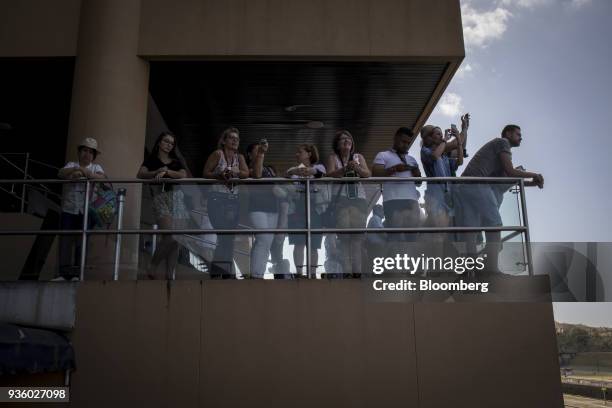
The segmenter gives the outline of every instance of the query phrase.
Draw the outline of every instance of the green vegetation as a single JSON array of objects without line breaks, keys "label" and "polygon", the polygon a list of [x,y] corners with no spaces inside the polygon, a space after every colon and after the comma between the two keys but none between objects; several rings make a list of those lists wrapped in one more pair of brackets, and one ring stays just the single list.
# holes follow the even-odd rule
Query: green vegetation
[{"label": "green vegetation", "polygon": [[581,325],[557,324],[557,341],[559,352],[564,353],[568,352],[572,353],[599,352],[612,352],[612,329],[606,328],[593,328]]},{"label": "green vegetation", "polygon": [[571,361],[572,367],[588,367],[592,369],[597,368],[602,371],[612,371],[612,353],[608,352],[589,352],[585,353],[580,353],[575,356]]}]

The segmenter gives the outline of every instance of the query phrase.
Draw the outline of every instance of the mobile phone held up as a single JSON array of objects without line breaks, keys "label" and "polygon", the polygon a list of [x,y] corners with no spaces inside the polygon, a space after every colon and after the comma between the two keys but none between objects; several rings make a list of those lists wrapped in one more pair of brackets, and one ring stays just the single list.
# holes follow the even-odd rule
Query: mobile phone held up
[{"label": "mobile phone held up", "polygon": [[[464,144],[463,149],[463,154],[464,158],[468,157],[467,149],[466,148]],[[451,129],[458,132],[458,130],[456,124],[451,124]]]}]

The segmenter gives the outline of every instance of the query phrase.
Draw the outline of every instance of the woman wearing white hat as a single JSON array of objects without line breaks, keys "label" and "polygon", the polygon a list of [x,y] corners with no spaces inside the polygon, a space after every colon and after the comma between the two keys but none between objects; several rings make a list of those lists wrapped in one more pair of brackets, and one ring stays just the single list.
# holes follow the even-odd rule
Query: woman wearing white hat
[{"label": "woman wearing white hat", "polygon": [[[92,138],[86,138],[77,146],[78,162],[70,161],[58,172],[58,177],[62,179],[101,179],[106,178],[103,168],[94,161],[100,153],[97,141]],[[62,212],[60,218],[60,228],[67,230],[82,229],[85,199],[85,183],[68,183],[63,185],[62,206]],[[79,259],[81,250],[80,246],[81,240],[75,235],[63,235],[60,239],[60,278],[67,280],[77,280],[79,276]]]}]

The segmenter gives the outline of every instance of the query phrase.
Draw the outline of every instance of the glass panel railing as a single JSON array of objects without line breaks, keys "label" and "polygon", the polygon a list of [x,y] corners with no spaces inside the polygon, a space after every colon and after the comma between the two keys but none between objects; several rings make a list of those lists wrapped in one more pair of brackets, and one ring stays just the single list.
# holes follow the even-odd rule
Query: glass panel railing
[{"label": "glass panel railing", "polygon": [[[116,239],[110,239],[109,245],[105,245],[105,236],[96,232],[90,236],[85,271],[85,280],[111,280],[117,270],[118,279],[137,279],[141,280],[160,279],[295,279],[298,274],[306,278],[306,245],[307,239],[305,234],[263,234],[247,232],[225,234],[207,233],[164,233],[160,231],[156,234],[121,234],[122,238],[117,252]],[[312,264],[316,261],[314,246],[311,253]],[[116,270],[115,260],[119,259]]]},{"label": "glass panel railing", "polygon": [[257,180],[249,180],[253,184],[237,183],[232,185],[196,182],[166,183],[146,183],[142,189],[141,222],[147,225],[155,225],[160,229],[181,229],[190,228],[231,230],[280,228],[276,225],[281,221],[287,226],[292,223],[291,228],[306,228],[305,182],[282,180],[271,182]]},{"label": "glass panel railing", "polygon": [[[307,234],[274,234],[268,238],[267,234],[247,233],[223,234],[232,241],[232,256],[223,260],[222,253],[216,253],[219,234],[122,234],[119,244],[116,235],[104,234],[105,230],[95,230],[88,234],[86,260],[83,276],[85,280],[112,280],[116,270],[118,279],[191,279],[230,278],[289,279],[306,276]],[[400,233],[369,233],[361,235],[342,233],[322,234],[311,234],[311,278],[332,279],[365,278],[374,276],[381,260],[406,255],[420,259],[448,258],[457,259],[465,256],[458,242],[404,241],[405,237],[395,237]],[[34,235],[0,236],[0,247],[6,255],[0,277],[0,281],[29,280],[78,279],[81,275],[80,263],[83,238],[80,233],[57,236],[48,234]],[[503,244],[499,257],[499,269],[506,275],[521,275],[527,270],[522,242],[518,236]],[[435,277],[453,274],[453,270],[439,269],[435,261],[414,271],[410,268],[385,269],[385,276],[397,274]],[[360,251],[342,251],[342,241],[358,236]]]},{"label": "glass panel railing", "polygon": [[[105,279],[113,278],[117,269],[125,269],[125,276],[144,276],[154,254],[169,241],[180,247],[182,259],[194,268],[196,278],[203,273],[261,278],[289,274],[323,278],[357,277],[371,273],[371,256],[378,251],[389,253],[416,253],[422,250],[417,246],[441,242],[451,243],[459,254],[476,255],[486,250],[489,242],[499,247],[498,266],[503,273],[519,274],[526,272],[525,227],[520,224],[520,192],[516,182],[423,179],[410,181],[392,179],[240,180],[230,186],[211,180],[190,179],[159,182],[148,180],[123,180],[83,181],[41,180],[22,183],[34,193],[35,187],[64,190],[63,199],[45,207],[36,202],[36,193],[27,196],[26,213],[32,211],[30,221],[10,223],[18,217],[3,215],[7,220],[0,227],[0,236],[32,235],[37,231],[57,239],[57,269],[68,270],[66,276],[88,275]],[[80,264],[83,241],[87,241],[87,263],[84,269]],[[0,185],[20,185],[20,180],[0,180]],[[84,240],[82,227],[86,218],[88,231]],[[483,196],[496,205],[482,206]],[[87,211],[82,210],[88,200]],[[411,199],[403,189],[408,189]]]},{"label": "glass panel railing", "polygon": [[432,179],[418,182],[393,179],[383,182],[371,179],[362,179],[350,181],[326,180],[311,181],[310,205],[312,218],[320,222],[323,228],[365,228],[366,221],[371,217],[375,206],[380,204],[386,228],[479,227],[511,227],[522,226],[520,214],[520,193],[517,182],[487,182],[467,181],[461,177],[449,180],[439,181]]}]

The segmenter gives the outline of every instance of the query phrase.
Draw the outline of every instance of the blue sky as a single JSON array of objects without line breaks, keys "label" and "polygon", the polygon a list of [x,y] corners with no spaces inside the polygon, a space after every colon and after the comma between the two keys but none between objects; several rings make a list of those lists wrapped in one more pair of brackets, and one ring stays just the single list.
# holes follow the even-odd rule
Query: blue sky
[{"label": "blue sky", "polygon": [[428,122],[447,128],[452,123],[459,123],[459,115],[467,110],[473,115],[467,149],[473,153],[485,142],[498,135],[506,123],[517,123],[523,128],[523,146],[513,150],[514,163],[543,174],[547,183],[544,190],[529,189],[527,199],[532,241],[612,241],[612,230],[608,210],[612,205],[612,180],[605,176],[612,173],[612,66],[612,48],[609,44],[612,34],[612,0],[514,0],[484,1],[462,1],[466,58]]},{"label": "blue sky", "polygon": [[[516,123],[523,128],[523,144],[513,151],[513,163],[543,174],[546,182],[544,190],[531,189],[526,193],[532,241],[612,241],[612,224],[609,210],[612,206],[612,49],[610,42],[612,38],[612,0],[465,0],[461,2],[466,50],[466,58],[428,122],[448,129],[450,123],[460,123],[459,117],[464,111],[472,114],[467,151],[473,153],[485,142],[498,135],[505,124]],[[586,304],[555,304],[555,319],[567,322],[612,326],[612,303]],[[411,153],[418,158],[418,147],[414,146]]]}]

